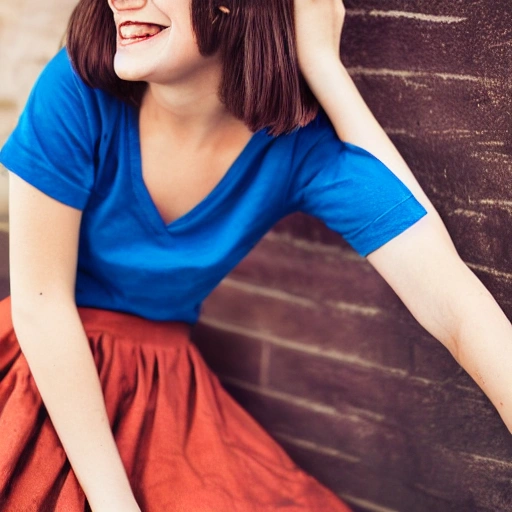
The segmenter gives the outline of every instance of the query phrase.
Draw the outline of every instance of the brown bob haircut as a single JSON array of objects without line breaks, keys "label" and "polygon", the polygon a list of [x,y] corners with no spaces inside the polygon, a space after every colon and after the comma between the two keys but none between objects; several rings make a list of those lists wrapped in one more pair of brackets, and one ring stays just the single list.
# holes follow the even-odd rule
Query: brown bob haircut
[{"label": "brown bob haircut", "polygon": [[[254,131],[267,128],[272,135],[287,133],[307,124],[316,116],[319,106],[299,70],[295,41],[293,0],[191,0],[191,14],[192,24],[200,53],[206,57],[219,52],[223,63],[223,76],[218,96],[229,111]],[[145,82],[130,82],[119,79],[114,71],[113,62],[116,49],[116,31],[112,12],[106,0],[80,0],[71,17],[67,32],[66,43],[70,58],[77,72],[89,86],[98,88],[134,105],[139,106],[146,86]],[[229,14],[220,10],[220,6],[229,8]]]}]

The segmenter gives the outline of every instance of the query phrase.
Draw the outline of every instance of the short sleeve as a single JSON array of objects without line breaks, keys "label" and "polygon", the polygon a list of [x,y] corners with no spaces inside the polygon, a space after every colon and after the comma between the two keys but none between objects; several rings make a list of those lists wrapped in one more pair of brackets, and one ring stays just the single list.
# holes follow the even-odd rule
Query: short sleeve
[{"label": "short sleeve", "polygon": [[382,162],[365,150],[352,144],[341,142],[331,126],[324,126],[319,137],[314,129],[309,137],[316,137],[316,142],[309,145],[307,150],[302,149],[303,155],[294,172],[295,180],[293,191],[296,209],[320,219],[331,229],[339,233],[361,256],[366,256],[407,229],[425,215],[426,211],[409,190]]},{"label": "short sleeve", "polygon": [[45,68],[35,84],[15,129],[2,149],[0,156],[0,162],[9,170],[54,199],[78,209],[84,209],[94,182],[94,144],[92,138],[91,121],[87,106],[91,94],[72,68],[65,50],[61,50]]}]

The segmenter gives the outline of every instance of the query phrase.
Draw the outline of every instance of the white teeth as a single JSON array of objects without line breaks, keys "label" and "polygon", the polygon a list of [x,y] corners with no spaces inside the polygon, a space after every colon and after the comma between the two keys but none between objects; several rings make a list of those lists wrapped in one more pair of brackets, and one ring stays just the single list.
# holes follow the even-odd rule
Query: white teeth
[{"label": "white teeth", "polygon": [[153,24],[137,23],[132,23],[128,24],[120,25],[120,34],[123,39],[130,39],[137,38],[150,37],[155,35],[159,33],[164,27],[157,25]]}]

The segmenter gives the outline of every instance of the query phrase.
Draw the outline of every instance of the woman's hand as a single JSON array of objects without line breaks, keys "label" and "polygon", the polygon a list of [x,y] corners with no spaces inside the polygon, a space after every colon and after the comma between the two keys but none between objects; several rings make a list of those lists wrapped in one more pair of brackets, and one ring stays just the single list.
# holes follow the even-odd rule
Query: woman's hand
[{"label": "woman's hand", "polygon": [[308,82],[312,79],[328,65],[340,61],[340,49],[341,35],[345,14],[345,9],[342,0],[294,0],[295,14],[296,42],[300,69]]}]

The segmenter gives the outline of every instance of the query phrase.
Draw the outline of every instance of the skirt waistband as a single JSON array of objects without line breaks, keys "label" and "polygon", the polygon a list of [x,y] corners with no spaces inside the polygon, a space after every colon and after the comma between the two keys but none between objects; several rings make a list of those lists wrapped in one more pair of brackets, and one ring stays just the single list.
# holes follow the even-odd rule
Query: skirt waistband
[{"label": "skirt waistband", "polygon": [[118,337],[140,342],[168,346],[177,342],[189,343],[192,326],[184,322],[176,321],[162,321],[150,320],[127,313],[108,310],[83,307],[78,307],[78,311],[86,332],[100,331],[111,334]]}]

